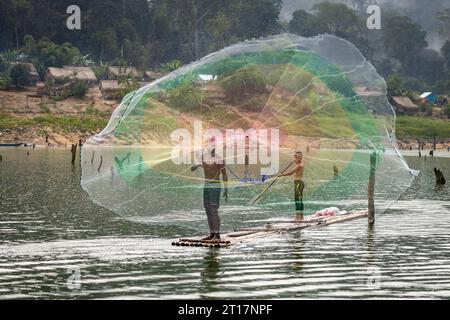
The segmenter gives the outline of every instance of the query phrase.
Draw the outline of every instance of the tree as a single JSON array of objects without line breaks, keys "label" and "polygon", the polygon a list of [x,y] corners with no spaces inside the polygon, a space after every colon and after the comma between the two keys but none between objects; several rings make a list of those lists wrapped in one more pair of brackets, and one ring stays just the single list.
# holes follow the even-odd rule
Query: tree
[{"label": "tree", "polygon": [[25,41],[25,45],[23,49],[24,53],[28,56],[33,63],[41,66],[41,68],[46,69],[49,67],[61,67],[65,65],[69,65],[73,62],[74,58],[81,55],[80,50],[69,43],[64,43],[60,45],[55,43],[51,41],[47,38],[43,38],[36,42],[32,37],[26,37]]},{"label": "tree", "polygon": [[293,13],[293,17],[289,24],[288,28],[291,33],[297,34],[305,37],[309,37],[317,35],[324,32],[324,28],[320,21],[316,16],[309,13],[303,10],[298,10]]},{"label": "tree", "polygon": [[450,8],[447,8],[441,11],[436,14],[437,19],[442,23],[442,25],[441,32],[445,35],[443,36],[449,37],[450,35]]},{"label": "tree", "polygon": [[82,98],[86,95],[88,91],[88,86],[83,82],[84,81],[76,80],[73,85],[72,90],[72,95],[78,98]]},{"label": "tree", "polygon": [[403,91],[402,86],[402,82],[401,78],[397,75],[390,75],[387,79],[387,92],[389,97],[395,96],[402,95]]},{"label": "tree", "polygon": [[428,45],[425,39],[426,35],[426,32],[422,30],[421,26],[413,22],[409,17],[403,16],[396,16],[385,19],[385,24],[382,29],[383,31],[383,39],[385,48],[388,54],[401,62],[405,73],[406,74],[412,75],[411,70],[413,70],[417,60],[417,55]]},{"label": "tree", "polygon": [[247,0],[245,1],[234,1],[234,2],[231,8],[232,14],[234,18],[233,29],[233,33],[240,39],[259,38],[257,37],[266,36],[277,33],[281,29],[278,20],[281,9],[281,0]]},{"label": "tree", "polygon": [[4,16],[0,18],[4,18],[6,23],[2,32],[6,29],[9,34],[14,38],[14,44],[16,49],[20,48],[21,41],[26,31],[25,27],[26,25],[25,21],[31,9],[31,3],[27,0],[5,0],[0,2],[0,12],[3,12]]},{"label": "tree", "polygon": [[349,8],[344,4],[324,2],[318,4],[313,7],[317,12],[316,16],[318,20],[323,26],[325,32],[347,39],[350,39],[354,34],[358,32],[358,17],[353,10]]},{"label": "tree", "polygon": [[417,55],[417,60],[418,62],[415,66],[414,70],[417,78],[421,79],[427,84],[431,86],[439,82],[439,80],[443,77],[444,73],[444,60],[437,51],[430,49],[422,49]]},{"label": "tree", "polygon": [[31,78],[30,73],[29,67],[25,64],[15,64],[11,69],[9,75],[11,79],[12,83],[15,87],[17,89],[22,89],[26,87],[29,83]]},{"label": "tree", "polygon": [[0,73],[2,73],[7,70],[8,66],[8,62],[6,60],[3,56],[4,55],[0,55]]},{"label": "tree", "polygon": [[175,59],[161,65],[161,71],[166,72],[164,73],[169,73],[178,69],[182,66],[182,62],[179,60]]},{"label": "tree", "polygon": [[227,43],[230,37],[229,32],[231,28],[231,21],[223,12],[219,12],[217,15],[209,19],[207,23],[207,29],[213,38],[213,42],[211,46],[211,50],[217,50],[223,48]]},{"label": "tree", "polygon": [[450,41],[446,41],[442,48],[441,49],[441,53],[444,59],[446,65],[446,69],[450,74]]}]

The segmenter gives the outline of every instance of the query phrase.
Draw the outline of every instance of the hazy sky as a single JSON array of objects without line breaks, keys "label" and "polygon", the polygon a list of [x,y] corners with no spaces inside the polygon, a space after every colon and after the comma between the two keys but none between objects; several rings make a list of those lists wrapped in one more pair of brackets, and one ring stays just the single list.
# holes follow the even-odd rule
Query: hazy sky
[{"label": "hazy sky", "polygon": [[[435,16],[437,12],[445,8],[450,8],[450,0],[376,0],[381,7],[389,8],[390,13],[394,10],[398,12],[398,14],[410,16],[415,21],[421,24],[424,29],[428,32],[428,41],[430,46],[436,49],[440,49],[445,40],[440,32],[441,25]],[[283,6],[281,18],[288,21],[291,19],[292,13],[296,10],[301,9],[309,11],[316,3],[324,2],[324,0],[283,0]],[[327,0],[330,2],[335,2],[344,3],[351,6],[351,0]]]}]

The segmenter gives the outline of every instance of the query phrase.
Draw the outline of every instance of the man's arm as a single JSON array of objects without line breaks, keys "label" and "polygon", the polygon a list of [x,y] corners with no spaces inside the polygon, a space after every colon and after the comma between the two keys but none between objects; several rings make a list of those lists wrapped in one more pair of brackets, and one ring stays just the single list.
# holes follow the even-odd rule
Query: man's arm
[{"label": "man's arm", "polygon": [[224,197],[226,203],[228,200],[228,178],[227,171],[225,166],[223,166],[223,168],[221,170],[222,178],[224,186]]},{"label": "man's arm", "polygon": [[298,164],[292,171],[282,174],[279,175],[279,177],[290,176],[292,175],[298,170],[302,167],[302,164]]},{"label": "man's arm", "polygon": [[202,163],[195,163],[191,168],[191,172],[196,171],[198,168],[203,166]]}]

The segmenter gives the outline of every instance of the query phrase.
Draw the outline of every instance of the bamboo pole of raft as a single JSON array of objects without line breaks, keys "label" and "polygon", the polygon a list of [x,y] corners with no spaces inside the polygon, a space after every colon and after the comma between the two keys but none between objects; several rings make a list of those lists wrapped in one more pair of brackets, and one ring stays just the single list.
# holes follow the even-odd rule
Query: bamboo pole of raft
[{"label": "bamboo pole of raft", "polygon": [[370,171],[368,187],[368,219],[369,225],[373,225],[375,221],[375,215],[374,196],[375,184],[376,162],[376,152],[375,152],[370,155]]}]

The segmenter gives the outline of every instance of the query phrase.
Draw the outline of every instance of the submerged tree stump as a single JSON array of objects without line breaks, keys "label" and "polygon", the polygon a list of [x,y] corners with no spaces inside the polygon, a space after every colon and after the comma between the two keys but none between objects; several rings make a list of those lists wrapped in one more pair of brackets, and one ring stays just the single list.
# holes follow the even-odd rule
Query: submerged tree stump
[{"label": "submerged tree stump", "polygon": [[77,148],[77,144],[72,144],[71,151],[72,155],[72,159],[71,163],[74,164],[75,162]]},{"label": "submerged tree stump", "polygon": [[436,184],[438,185],[442,185],[446,184],[446,180],[443,174],[439,169],[435,168],[434,167],[434,172],[436,180]]},{"label": "submerged tree stump", "polygon": [[368,187],[368,221],[370,225],[374,224],[375,220],[375,209],[374,202],[375,180],[376,168],[377,156],[375,151],[370,157],[370,171]]}]

